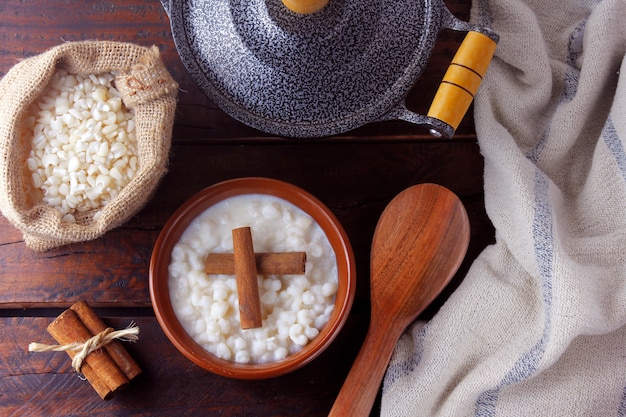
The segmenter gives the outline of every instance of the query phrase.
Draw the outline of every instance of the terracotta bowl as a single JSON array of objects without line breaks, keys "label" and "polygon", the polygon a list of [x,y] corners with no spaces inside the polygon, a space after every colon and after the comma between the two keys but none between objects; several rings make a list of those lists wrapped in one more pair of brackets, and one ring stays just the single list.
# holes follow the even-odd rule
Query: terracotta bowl
[{"label": "terracotta bowl", "polygon": [[[241,379],[259,379],[276,377],[293,371],[309,363],[323,352],[332,342],[338,334],[346,321],[354,299],[356,280],[354,256],[347,235],[333,213],[319,200],[305,191],[293,185],[281,181],[264,178],[243,178],[223,182],[211,186],[196,194],[183,204],[171,217],[164,226],[155,244],[151,259],[149,273],[150,296],[157,320],[168,338],[183,355],[202,368],[223,376]],[[338,275],[338,290],[336,296],[334,309],[328,321],[317,336],[299,351],[282,360],[263,364],[242,364],[219,358],[207,351],[191,338],[177,319],[172,307],[168,285],[168,267],[170,263],[172,249],[190,223],[206,209],[222,200],[244,194],[266,194],[287,200],[307,213],[319,224],[325,233],[336,255]]]}]

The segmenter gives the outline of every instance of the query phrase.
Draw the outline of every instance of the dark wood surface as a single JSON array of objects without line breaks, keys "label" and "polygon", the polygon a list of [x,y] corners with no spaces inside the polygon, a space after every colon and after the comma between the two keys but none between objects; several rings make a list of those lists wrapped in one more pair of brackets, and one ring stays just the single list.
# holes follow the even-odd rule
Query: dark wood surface
[{"label": "dark wood surface", "polygon": [[[21,233],[0,216],[0,416],[322,416],[327,415],[365,335],[369,319],[369,249],[375,224],[385,205],[405,187],[429,181],[448,187],[461,198],[469,214],[472,231],[469,252],[460,270],[446,290],[421,317],[430,318],[463,278],[470,265],[483,248],[494,240],[494,230],[485,212],[483,197],[483,162],[475,136],[470,110],[453,140],[441,140],[430,137],[424,128],[401,122],[376,122],[332,138],[294,139],[274,137],[241,124],[228,116],[200,92],[184,69],[171,38],[168,17],[158,0],[5,0],[0,3],[0,77],[19,61],[63,42],[89,39],[127,41],[147,46],[158,45],[166,65],[180,86],[169,172],[148,204],[130,221],[93,242],[71,245],[44,253],[35,253],[25,246]],[[355,304],[345,328],[330,348],[311,364],[289,375],[265,381],[242,381],[223,378],[204,371],[184,358],[166,338],[153,315],[148,289],[148,267],[152,248],[161,228],[173,211],[196,192],[221,180],[248,176],[263,176],[281,179],[302,187],[317,196],[339,217],[351,241],[357,263],[358,286]],[[79,379],[65,353],[28,353],[29,342],[53,343],[45,328],[58,313],[80,299],[89,302],[110,327],[124,328],[133,320],[141,327],[140,341],[127,347],[145,373],[109,401],[101,401],[86,381]],[[444,32],[440,36],[427,69],[407,97],[408,108],[424,113],[463,34]],[[450,0],[447,5],[460,18],[468,20],[470,1]],[[377,403],[371,415],[379,415]]]}]

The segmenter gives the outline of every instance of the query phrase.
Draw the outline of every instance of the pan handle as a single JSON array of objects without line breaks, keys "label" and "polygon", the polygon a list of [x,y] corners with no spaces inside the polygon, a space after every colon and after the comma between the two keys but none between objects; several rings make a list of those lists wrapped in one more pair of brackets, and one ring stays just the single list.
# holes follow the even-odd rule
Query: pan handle
[{"label": "pan handle", "polygon": [[428,112],[426,117],[443,123],[443,127],[438,123],[433,123],[432,133],[439,136],[451,136],[457,128],[470,106],[486,72],[496,48],[496,40],[482,33],[475,31],[469,31],[452,60],[442,80]]},{"label": "pan handle", "polygon": [[451,62],[441,82],[426,116],[415,113],[407,109],[403,102],[383,116],[380,120],[402,120],[417,124],[430,126],[430,131],[434,136],[451,138],[468,110],[487,70],[495,51],[498,40],[498,36],[489,29],[480,27],[457,19],[448,12],[444,17],[444,27],[468,32]]}]

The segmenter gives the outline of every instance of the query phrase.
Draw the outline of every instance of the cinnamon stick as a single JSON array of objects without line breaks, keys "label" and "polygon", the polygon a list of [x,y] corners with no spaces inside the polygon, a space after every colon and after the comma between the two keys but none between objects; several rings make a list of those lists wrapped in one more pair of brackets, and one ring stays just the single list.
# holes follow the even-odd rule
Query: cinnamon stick
[{"label": "cinnamon stick", "polygon": [[[129,381],[141,374],[142,370],[118,340],[113,340],[105,345],[104,349]],[[70,307],[75,313],[92,335],[98,334],[106,330],[107,326],[105,324],[85,301],[80,301]]]},{"label": "cinnamon stick", "polygon": [[[257,273],[263,275],[291,275],[289,274],[301,275],[305,273],[306,256],[306,252],[285,252],[267,253],[261,252],[254,254]],[[205,263],[205,273],[210,274],[227,274],[231,275],[235,274],[234,258],[233,254],[223,253],[212,253],[207,256]]]},{"label": "cinnamon stick", "polygon": [[[97,351],[87,355],[81,368],[83,374],[98,393],[102,399],[108,399],[112,393],[126,386],[129,381],[116,365],[107,353],[103,351],[97,352]],[[62,313],[49,325],[47,329],[51,336],[60,344],[83,343],[92,337],[91,333],[84,325],[73,310],[69,309]],[[67,354],[73,359],[77,352],[67,350]]]},{"label": "cinnamon stick", "polygon": [[234,267],[236,278],[239,303],[241,329],[246,329],[262,327],[262,316],[255,258],[250,227],[240,227],[232,230]]}]

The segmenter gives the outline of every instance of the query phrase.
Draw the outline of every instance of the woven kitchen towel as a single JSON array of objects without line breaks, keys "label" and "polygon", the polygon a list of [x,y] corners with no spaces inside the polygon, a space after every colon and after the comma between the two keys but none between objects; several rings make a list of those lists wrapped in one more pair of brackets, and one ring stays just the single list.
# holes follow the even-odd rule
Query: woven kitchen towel
[{"label": "woven kitchen towel", "polygon": [[496,229],[496,243],[485,249],[472,266],[464,281],[429,323],[416,323],[400,339],[384,380],[382,416],[626,416],[626,126],[626,0],[476,0],[473,5],[472,20],[492,26],[500,36],[498,48],[475,103],[476,128],[485,163],[485,195],[487,211]]}]

